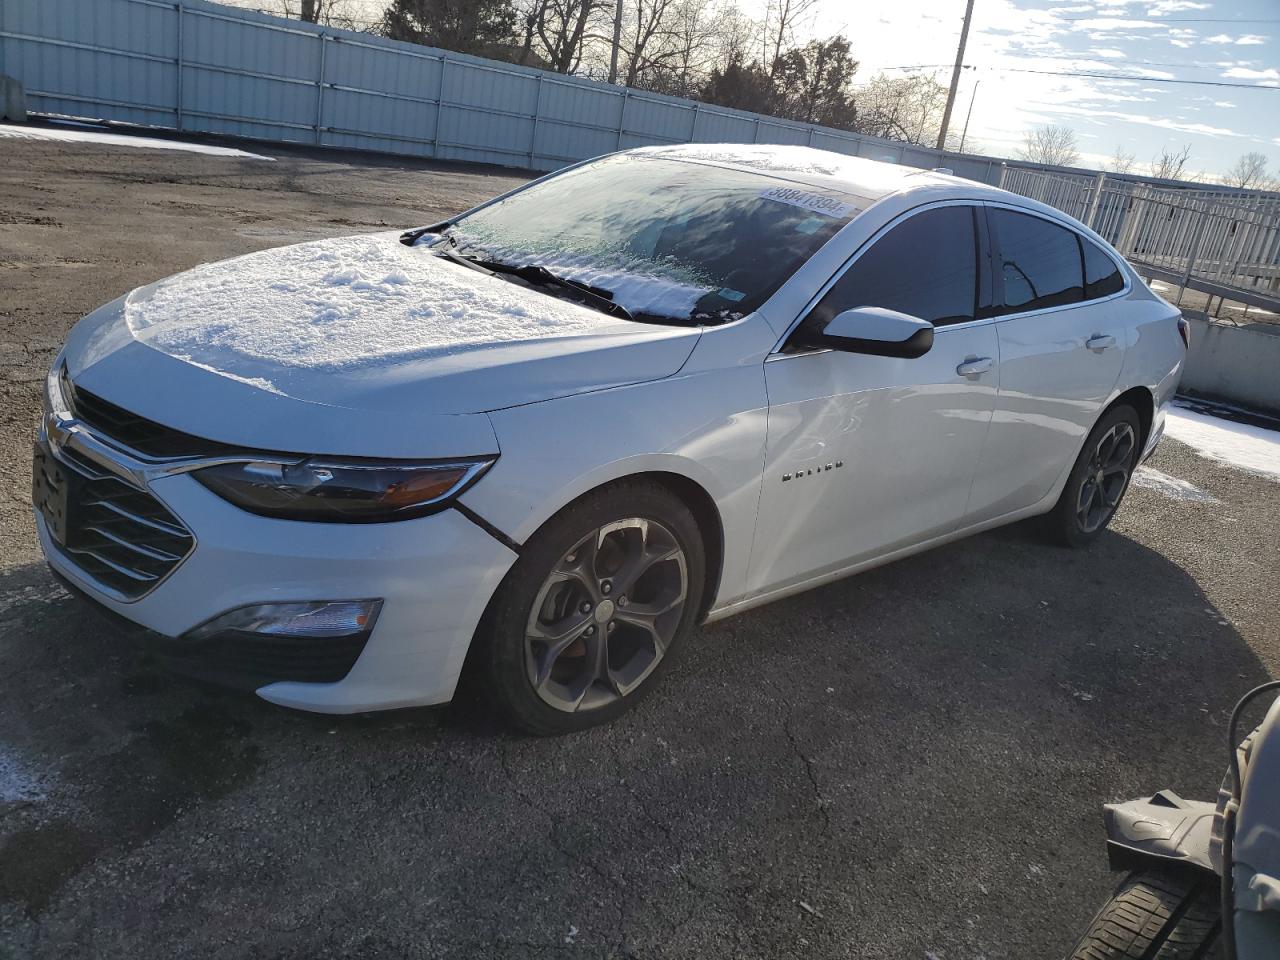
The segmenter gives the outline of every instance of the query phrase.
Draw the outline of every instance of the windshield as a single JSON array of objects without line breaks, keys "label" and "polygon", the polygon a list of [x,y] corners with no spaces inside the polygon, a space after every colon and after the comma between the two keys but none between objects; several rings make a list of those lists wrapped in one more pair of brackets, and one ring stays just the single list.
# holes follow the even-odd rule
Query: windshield
[{"label": "windshield", "polygon": [[537,265],[606,293],[638,318],[654,322],[714,324],[736,319],[756,309],[806,260],[859,211],[852,196],[762,174],[633,154],[610,157],[569,171],[462,218],[445,232],[457,253],[473,258],[512,265]]}]

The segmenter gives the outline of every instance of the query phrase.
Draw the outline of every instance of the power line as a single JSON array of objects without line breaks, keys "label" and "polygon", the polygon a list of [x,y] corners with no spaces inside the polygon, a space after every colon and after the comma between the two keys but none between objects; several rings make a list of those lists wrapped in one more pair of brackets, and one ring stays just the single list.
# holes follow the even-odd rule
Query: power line
[{"label": "power line", "polygon": [[1086,17],[1062,17],[1056,18],[1066,22],[1079,22],[1116,19],[1121,20],[1142,20],[1155,23],[1229,23],[1239,24],[1256,23],[1280,23],[1280,19],[1254,19],[1240,18],[1228,19],[1206,18],[1169,18],[1156,16],[1134,15],[1125,15],[1121,13],[1115,14],[1097,14]]},{"label": "power line", "polygon": [[1119,75],[1082,71],[1060,71],[1038,70],[1026,68],[989,67],[985,69],[1009,72],[1080,77],[1109,80],[1118,80],[1233,88],[1240,89],[1259,89],[1280,90],[1280,86],[1215,81],[1172,78],[1160,78],[1137,75]]},{"label": "power line", "polygon": [[[1086,71],[1060,71],[967,64],[965,69],[979,69],[997,72],[1012,72],[1059,76],[1081,77],[1107,80],[1147,82],[1222,87],[1241,89],[1255,89],[1280,90],[1280,86],[1175,78],[1163,78],[1135,75],[1108,74]],[[891,66],[878,68],[882,70],[900,70],[941,69],[951,65],[945,64],[919,64],[915,65]]]}]

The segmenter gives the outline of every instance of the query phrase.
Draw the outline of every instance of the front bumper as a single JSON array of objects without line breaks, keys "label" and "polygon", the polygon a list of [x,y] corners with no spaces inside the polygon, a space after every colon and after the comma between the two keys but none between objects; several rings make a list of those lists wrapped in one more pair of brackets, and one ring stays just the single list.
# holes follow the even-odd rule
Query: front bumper
[{"label": "front bumper", "polygon": [[[364,525],[320,524],[258,517],[222,500],[186,474],[151,480],[149,490],[193,532],[196,546],[152,591],[130,602],[107,593],[53,543],[43,517],[35,515],[41,546],[55,572],[105,609],[151,632],[161,654],[183,655],[182,635],[226,611],[249,604],[372,597],[384,600],[377,623],[349,673],[337,682],[269,681],[255,688],[258,695],[277,704],[328,713],[346,713],[439,703],[450,700],[473,634],[491,595],[515,559],[515,554],[458,512],[450,510],[414,520]],[[215,668],[197,671],[220,680]]]}]

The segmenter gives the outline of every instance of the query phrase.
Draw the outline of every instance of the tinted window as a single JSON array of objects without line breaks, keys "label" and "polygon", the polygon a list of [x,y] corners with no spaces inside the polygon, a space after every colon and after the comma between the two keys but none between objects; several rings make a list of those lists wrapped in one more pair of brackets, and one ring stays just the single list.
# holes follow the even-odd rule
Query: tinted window
[{"label": "tinted window", "polygon": [[1078,302],[1082,299],[1082,270],[1080,249],[1075,233],[1041,218],[1000,209],[991,209],[991,215],[1000,252],[1004,290],[1004,307],[1000,313],[1022,312]]},{"label": "tinted window", "polygon": [[1124,286],[1124,279],[1119,268],[1111,257],[1091,241],[1081,238],[1081,244],[1083,249],[1085,276],[1085,299],[1094,299],[1108,296],[1121,291]]},{"label": "tinted window", "polygon": [[843,274],[805,321],[823,325],[841,311],[866,306],[889,308],[939,325],[974,320],[977,279],[973,211],[968,207],[953,206],[934,209],[912,216],[880,238]]}]

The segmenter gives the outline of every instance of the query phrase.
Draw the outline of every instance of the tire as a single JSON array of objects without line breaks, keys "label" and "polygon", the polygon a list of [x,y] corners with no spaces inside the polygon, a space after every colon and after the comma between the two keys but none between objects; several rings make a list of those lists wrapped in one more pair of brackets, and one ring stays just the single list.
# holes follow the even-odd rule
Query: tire
[{"label": "tire", "polygon": [[[1137,412],[1126,404],[1119,404],[1108,410],[1100,419],[1086,439],[1055,507],[1044,519],[1046,533],[1055,541],[1070,547],[1083,547],[1097,538],[1111,521],[1127,490],[1140,453],[1141,426]],[[1113,437],[1119,446],[1112,448],[1105,446]]]},{"label": "tire", "polygon": [[705,550],[698,524],[688,507],[660,483],[627,479],[593,491],[563,508],[530,538],[490,602],[475,638],[475,681],[488,701],[517,728],[536,735],[560,735],[612,721],[635,706],[657,683],[699,617],[705,589]]},{"label": "tire", "polygon": [[1070,960],[1220,960],[1219,938],[1220,912],[1217,880],[1207,874],[1154,869],[1130,874],[1095,917],[1089,929],[1070,955]]}]

